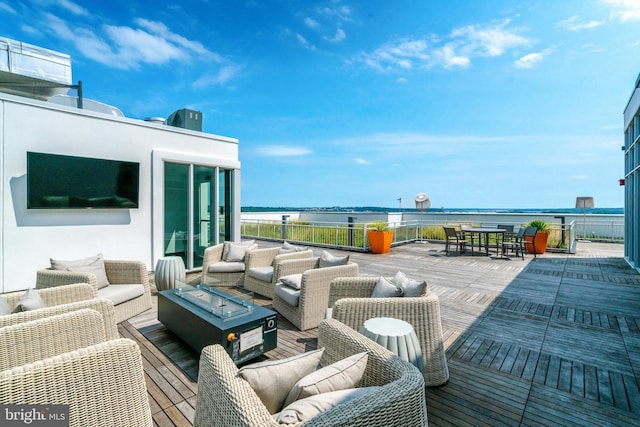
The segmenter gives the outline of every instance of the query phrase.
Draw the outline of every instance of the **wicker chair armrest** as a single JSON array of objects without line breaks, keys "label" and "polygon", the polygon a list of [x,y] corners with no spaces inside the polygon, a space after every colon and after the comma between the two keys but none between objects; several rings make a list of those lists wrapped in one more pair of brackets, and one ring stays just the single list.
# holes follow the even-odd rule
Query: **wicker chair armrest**
[{"label": "wicker chair armrest", "polygon": [[349,356],[364,351],[368,352],[368,360],[361,386],[381,386],[381,388],[363,397],[342,404],[313,418],[308,425],[319,426],[341,425],[358,426],[427,426],[427,412],[425,398],[424,380],[420,372],[407,362],[403,361],[389,351],[345,325],[333,319],[321,321],[318,332],[318,347],[325,347],[321,363],[325,366]]},{"label": "wicker chair armrest", "polygon": [[0,352],[3,356],[0,360],[0,371],[2,371],[50,357],[106,341],[105,328],[101,314],[94,310],[85,309],[52,316],[0,328]]},{"label": "wicker chair armrest", "polygon": [[50,268],[42,269],[37,272],[36,283],[36,289],[41,289],[70,284],[79,283],[87,283],[95,287],[97,292],[97,279],[95,275],[91,273],[78,272],[74,272],[63,270],[54,270]]},{"label": "wicker chair armrest", "polygon": [[229,427],[242,426],[249,427],[278,426],[267,409],[246,380],[238,376],[238,369],[224,348],[219,345],[212,345],[204,348],[201,353],[199,368],[197,401],[194,426],[209,426],[214,424]]},{"label": "wicker chair armrest", "polygon": [[353,276],[357,276],[359,271],[357,263],[352,263],[345,265],[320,268],[308,270],[303,273],[301,284],[299,306],[306,314],[308,311],[317,310],[324,314],[328,306],[330,285],[333,279],[338,277]]},{"label": "wicker chair armrest", "polygon": [[315,257],[313,258],[296,259],[286,260],[278,263],[274,268],[273,283],[276,283],[279,279],[281,277],[293,274],[301,274],[308,270],[318,268],[319,264],[319,258]]},{"label": "wicker chair armrest", "polygon": [[367,298],[371,296],[379,278],[374,276],[360,276],[356,277],[340,277],[333,280],[330,287],[329,307],[333,307],[336,301],[343,298]]},{"label": "wicker chair armrest", "polygon": [[[97,298],[97,290],[87,283],[77,283],[75,284],[58,286],[50,288],[38,289],[37,291],[47,307],[63,304]],[[25,291],[18,291],[0,295],[6,300],[10,307],[14,307]]]},{"label": "wicker chair armrest", "polygon": [[222,260],[223,249],[224,247],[224,242],[216,245],[206,248],[203,255],[203,268],[206,269],[209,265],[213,264]]},{"label": "wicker chair armrest", "polygon": [[71,312],[83,309],[89,309],[97,311],[101,314],[107,340],[119,338],[113,302],[105,299],[91,299],[89,300],[79,301],[67,304],[62,304],[35,310],[17,313],[4,316],[0,316],[0,327],[18,324],[34,320],[46,318],[52,316]]},{"label": "wicker chair armrest", "polygon": [[280,249],[279,247],[274,247],[272,248],[264,248],[252,250],[247,252],[245,258],[245,270],[255,267],[265,267],[272,266],[275,258],[278,254]]},{"label": "wicker chair armrest", "polygon": [[136,343],[128,339],[117,339],[66,353],[36,362],[0,372],[0,401],[18,404],[69,404],[70,425],[152,426],[152,419],[145,382],[140,351]]},{"label": "wicker chair armrest", "polygon": [[106,274],[110,284],[114,285],[121,284],[143,284],[146,292],[149,288],[149,273],[145,263],[139,261],[121,260],[104,260]]}]

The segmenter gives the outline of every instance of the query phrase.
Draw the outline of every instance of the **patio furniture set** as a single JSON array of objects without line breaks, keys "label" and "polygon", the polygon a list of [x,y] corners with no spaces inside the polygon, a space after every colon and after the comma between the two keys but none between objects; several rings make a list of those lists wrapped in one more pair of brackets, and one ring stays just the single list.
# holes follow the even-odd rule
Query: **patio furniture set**
[{"label": "patio furniture set", "polygon": [[[496,253],[503,257],[507,256],[511,253],[524,260],[524,254],[526,250],[526,243],[529,242],[533,245],[538,231],[537,227],[522,227],[514,234],[514,225],[499,225],[495,228],[485,227],[480,227],[460,226],[459,228],[453,227],[443,226],[445,234],[445,252],[448,256],[451,250],[453,244],[458,254],[465,253],[469,246],[471,250],[471,255],[473,255],[476,241],[479,252],[484,246],[484,252],[488,257],[490,253],[490,242],[493,241]],[[533,250],[534,258],[537,254]],[[493,239],[489,237],[493,235]]]},{"label": "patio furniture set", "polygon": [[[358,266],[346,257],[336,257],[324,251],[321,257],[313,257],[313,251],[285,243],[282,247],[259,249],[253,242],[225,243],[206,249],[201,285],[159,291],[159,318],[201,353],[195,425],[206,425],[214,418],[229,426],[279,425],[276,419],[311,425],[426,425],[425,386],[443,385],[449,377],[444,351],[438,297],[422,282],[404,280],[407,293],[402,298],[403,284],[394,287],[400,294],[394,297],[388,295],[397,278],[358,276]],[[16,404],[68,403],[70,425],[152,425],[140,351],[136,343],[119,337],[116,324],[151,308],[150,284],[144,262],[103,260],[101,255],[77,261],[51,261],[52,267],[37,272],[36,289],[0,295],[0,354],[11,354],[0,362],[0,402]],[[311,381],[318,391],[309,396],[301,394],[286,405],[265,407],[262,392],[240,376],[238,365],[276,347],[276,313],[253,303],[250,297],[242,301],[236,299],[239,285],[242,292],[259,294],[273,299],[273,308],[302,331],[318,327],[318,349],[324,349],[321,358],[308,369],[292,382]],[[369,358],[347,384],[317,386],[327,379],[317,380],[325,371],[334,372],[363,352]],[[403,324],[402,335],[375,329],[376,318],[391,318]],[[165,276],[166,286],[183,285]],[[286,360],[262,362],[268,364],[290,363]],[[317,413],[308,409],[320,406],[326,409]],[[366,329],[362,327],[368,319],[374,319]],[[370,335],[377,343],[357,331]]]}]

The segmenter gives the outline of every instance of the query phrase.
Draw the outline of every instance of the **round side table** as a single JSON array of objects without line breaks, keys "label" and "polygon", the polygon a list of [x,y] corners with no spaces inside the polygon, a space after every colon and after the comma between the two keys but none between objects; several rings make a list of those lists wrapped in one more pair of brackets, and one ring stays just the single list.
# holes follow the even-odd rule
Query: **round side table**
[{"label": "round side table", "polygon": [[176,281],[186,282],[186,272],[184,263],[181,257],[175,256],[169,256],[167,257],[163,257],[158,259],[155,270],[155,285],[157,290],[160,291],[175,288]]},{"label": "round side table", "polygon": [[365,321],[361,329],[360,333],[381,345],[400,357],[402,359],[414,365],[422,372],[424,371],[423,358],[419,341],[411,324],[405,321],[393,318],[380,317],[370,319]]}]

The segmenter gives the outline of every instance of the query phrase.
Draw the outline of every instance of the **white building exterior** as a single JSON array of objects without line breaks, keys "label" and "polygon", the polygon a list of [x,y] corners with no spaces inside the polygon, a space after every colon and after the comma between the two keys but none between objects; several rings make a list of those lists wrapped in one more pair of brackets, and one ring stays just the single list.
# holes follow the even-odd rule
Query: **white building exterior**
[{"label": "white building exterior", "polygon": [[624,144],[622,148],[624,152],[625,188],[625,247],[624,254],[625,258],[630,265],[640,272],[640,199],[639,195],[640,189],[640,77],[639,75],[629,101],[624,111]]},{"label": "white building exterior", "polygon": [[[170,254],[182,256],[188,269],[200,267],[203,248],[226,239],[235,240],[240,239],[240,163],[238,159],[238,143],[236,139],[58,105],[24,97],[0,93],[0,172],[1,176],[0,237],[0,291],[5,292],[34,286],[37,270],[49,266],[49,259],[76,259],[102,253],[106,259],[143,260],[151,272],[160,257]],[[28,151],[75,156],[140,162],[139,209],[27,209],[27,193],[26,160]]]}]

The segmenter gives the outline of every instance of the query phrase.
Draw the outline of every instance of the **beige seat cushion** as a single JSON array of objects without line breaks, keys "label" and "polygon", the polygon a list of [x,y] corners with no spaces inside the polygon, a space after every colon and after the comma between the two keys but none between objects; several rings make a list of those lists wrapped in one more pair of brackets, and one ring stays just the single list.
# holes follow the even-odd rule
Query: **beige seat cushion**
[{"label": "beige seat cushion", "polygon": [[120,284],[116,285],[112,285],[102,289],[98,290],[98,297],[107,299],[113,302],[114,306],[138,297],[144,294],[144,286],[141,284]]},{"label": "beige seat cushion", "polygon": [[300,290],[297,290],[281,283],[276,283],[274,290],[274,294],[283,300],[288,304],[293,307],[297,307],[299,303],[300,294]]},{"label": "beige seat cushion", "polygon": [[253,267],[247,270],[247,275],[253,278],[266,282],[270,283],[273,279],[274,270],[270,265],[266,267]]},{"label": "beige seat cushion", "polygon": [[245,264],[242,262],[229,262],[221,261],[216,263],[215,263],[208,266],[207,271],[210,273],[226,273],[245,272]]}]

